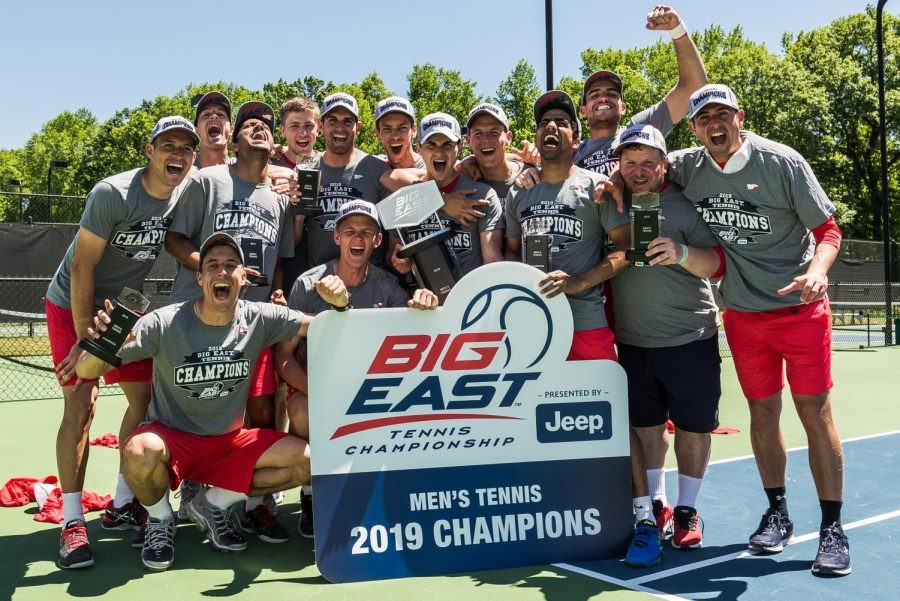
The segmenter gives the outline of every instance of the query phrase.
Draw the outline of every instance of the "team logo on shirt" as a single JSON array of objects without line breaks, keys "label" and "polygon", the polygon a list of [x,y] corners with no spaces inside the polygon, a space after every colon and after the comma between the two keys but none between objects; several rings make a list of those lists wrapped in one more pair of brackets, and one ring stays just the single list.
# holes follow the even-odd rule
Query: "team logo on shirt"
[{"label": "team logo on shirt", "polygon": [[619,168],[619,159],[613,155],[613,149],[611,148],[599,149],[588,155],[580,159],[576,162],[577,166],[603,175],[608,176]]},{"label": "team logo on shirt", "polygon": [[279,229],[277,218],[271,211],[248,198],[235,199],[219,208],[214,215],[214,231],[227,233],[235,237],[252,237],[261,239],[267,247],[275,247],[278,240]]},{"label": "team logo on shirt", "polygon": [[333,182],[325,184],[317,199],[318,206],[323,210],[323,214],[315,219],[322,224],[323,231],[334,231],[336,225],[337,215],[341,206],[351,200],[365,199],[365,195],[358,189],[352,186],[345,185],[340,182]]},{"label": "team logo on shirt", "polygon": [[733,245],[742,245],[758,243],[757,237],[763,235],[771,235],[772,231],[769,217],[760,213],[758,207],[727,193],[722,193],[717,196],[704,198],[698,202],[697,210],[713,232],[725,243]]},{"label": "team logo on shirt", "polygon": [[[408,228],[404,228],[407,242],[412,242],[438,231],[446,227],[455,228],[455,223],[446,218],[439,218],[434,213],[429,218],[417,225]],[[468,252],[472,250],[472,232],[465,230],[457,230],[446,242],[456,254],[460,254]]]},{"label": "team logo on shirt", "polygon": [[143,262],[155,260],[164,241],[169,226],[171,222],[171,217],[161,216],[154,216],[134,224],[127,230],[120,230],[114,233],[109,244],[118,250],[121,254],[130,259]]},{"label": "team logo on shirt", "polygon": [[192,398],[205,399],[212,399],[227,396],[250,375],[250,361],[244,358],[242,351],[223,349],[219,347],[212,347],[207,350],[194,353],[185,357],[185,363],[176,367],[174,371],[174,383],[180,388],[188,392]]},{"label": "team logo on shirt", "polygon": [[556,200],[543,200],[536,204],[525,208],[521,217],[521,226],[524,234],[529,235],[546,234],[550,235],[550,246],[561,250],[565,249],[568,244],[582,240],[583,228],[583,221],[576,216],[575,208],[555,201]]}]

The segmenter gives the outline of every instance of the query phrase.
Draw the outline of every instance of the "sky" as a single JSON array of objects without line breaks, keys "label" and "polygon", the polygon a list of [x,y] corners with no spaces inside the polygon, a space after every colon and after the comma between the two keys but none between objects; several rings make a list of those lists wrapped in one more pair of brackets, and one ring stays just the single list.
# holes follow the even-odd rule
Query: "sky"
[{"label": "sky", "polygon": [[[188,84],[223,80],[255,89],[280,78],[290,82],[309,75],[337,83],[358,81],[375,70],[395,94],[406,95],[406,77],[414,65],[429,62],[441,67],[460,70],[463,77],[476,82],[477,93],[491,96],[521,58],[534,65],[540,86],[546,86],[544,0],[455,0],[451,2],[415,2],[268,0],[253,6],[239,0],[191,1],[67,0],[7,1],[3,7],[4,23],[0,37],[0,148],[20,148],[43,124],[65,110],[88,109],[102,122],[121,108],[138,106],[143,100],[176,93]],[[588,47],[625,49],[650,45],[664,33],[645,31],[646,14],[654,5],[633,0],[553,0],[554,80],[566,75],[580,78],[581,52]],[[810,31],[837,18],[865,10],[864,0],[767,0],[741,1],[684,0],[672,4],[693,32],[718,24],[727,31],[741,25],[745,36],[779,53],[783,32]],[[888,2],[886,11],[900,15],[900,2]]]}]

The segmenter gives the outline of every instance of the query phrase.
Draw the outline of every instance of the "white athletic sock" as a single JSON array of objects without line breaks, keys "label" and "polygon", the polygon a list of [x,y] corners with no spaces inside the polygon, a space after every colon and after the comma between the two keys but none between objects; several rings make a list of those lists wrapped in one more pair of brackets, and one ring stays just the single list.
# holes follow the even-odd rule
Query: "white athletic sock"
[{"label": "white athletic sock", "polygon": [[227,509],[232,505],[247,499],[247,494],[232,491],[219,487],[210,487],[205,493],[208,502],[214,506],[223,510]]},{"label": "white athletic sock", "polygon": [[173,511],[169,499],[168,491],[167,490],[156,503],[144,506],[147,511],[149,517],[159,520],[168,520],[173,518]]},{"label": "white athletic sock", "polygon": [[250,497],[246,499],[245,504],[245,508],[248,513],[257,507],[263,504],[264,498],[261,496],[253,496],[255,497]]},{"label": "white athletic sock", "polygon": [[652,519],[652,503],[649,496],[644,496],[642,497],[637,497],[633,498],[633,506],[635,517],[635,521],[636,523],[646,519]]},{"label": "white athletic sock", "polygon": [[665,477],[664,468],[660,467],[661,468],[647,469],[646,474],[649,493],[652,500],[660,500],[664,506],[668,504],[665,487]]},{"label": "white athletic sock", "polygon": [[82,503],[82,491],[76,491],[78,492],[64,493],[61,495],[63,504],[63,527],[72,520],[77,519],[84,521],[84,515]]},{"label": "white athletic sock", "polygon": [[696,503],[702,482],[702,478],[695,478],[679,473],[678,476],[678,506],[686,506],[696,508]]},{"label": "white athletic sock", "polygon": [[310,485],[302,485],[301,488],[301,492],[305,494],[311,495],[312,493],[312,486]]},{"label": "white athletic sock", "polygon": [[134,499],[134,495],[127,483],[122,473],[117,473],[117,481],[113,503],[114,507],[120,508]]}]

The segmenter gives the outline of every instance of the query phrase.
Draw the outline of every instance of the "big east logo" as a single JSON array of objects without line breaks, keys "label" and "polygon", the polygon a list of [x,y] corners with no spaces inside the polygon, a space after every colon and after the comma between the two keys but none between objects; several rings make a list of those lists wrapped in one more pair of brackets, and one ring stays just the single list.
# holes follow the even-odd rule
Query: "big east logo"
[{"label": "big east logo", "polygon": [[[540,379],[541,372],[534,369],[547,352],[553,333],[549,312],[543,300],[531,290],[512,284],[500,284],[486,289],[474,297],[464,312],[459,333],[389,335],[385,337],[369,364],[366,375],[345,412],[348,416],[382,414],[381,418],[340,426],[331,439],[370,429],[407,423],[456,419],[518,419],[503,414],[475,413],[460,413],[492,407],[503,409],[516,404],[526,383]],[[526,318],[540,331],[543,321],[543,344],[519,351],[520,361],[513,361],[517,349],[506,330],[509,320]],[[500,328],[493,331],[464,331],[484,328],[488,308],[495,302],[501,305],[497,321]],[[522,363],[525,371],[510,366]]]}]

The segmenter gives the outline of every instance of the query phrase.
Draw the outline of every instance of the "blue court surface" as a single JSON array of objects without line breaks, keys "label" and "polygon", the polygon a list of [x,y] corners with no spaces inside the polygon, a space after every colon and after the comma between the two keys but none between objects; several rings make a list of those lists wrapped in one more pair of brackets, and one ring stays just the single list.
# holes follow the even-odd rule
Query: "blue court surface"
[{"label": "blue court surface", "polygon": [[[843,521],[850,543],[853,573],[843,578],[822,578],[811,575],[810,567],[817,550],[820,511],[807,461],[806,449],[790,450],[788,458],[787,485],[790,516],[795,525],[795,541],[780,554],[751,556],[746,550],[747,541],[767,506],[753,458],[745,457],[713,462],[703,483],[698,510],[704,522],[704,544],[702,549],[681,551],[666,546],[661,564],[647,569],[633,569],[618,561],[599,561],[575,565],[555,564],[560,568],[665,599],[705,599],[753,601],[774,599],[803,600],[858,599],[875,600],[900,599],[900,490],[898,486],[900,431],[844,441],[845,483]],[[667,490],[671,496],[677,488],[676,474],[670,471],[667,475]]]}]

